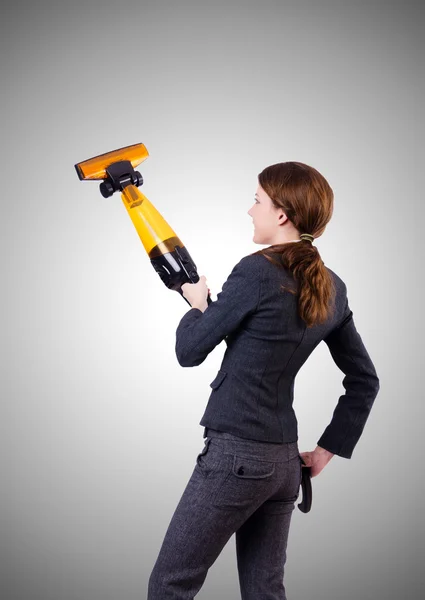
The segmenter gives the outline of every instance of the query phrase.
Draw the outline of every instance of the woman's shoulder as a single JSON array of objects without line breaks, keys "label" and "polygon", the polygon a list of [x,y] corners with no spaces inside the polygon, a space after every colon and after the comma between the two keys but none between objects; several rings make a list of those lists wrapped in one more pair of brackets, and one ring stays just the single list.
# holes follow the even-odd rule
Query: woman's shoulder
[{"label": "woman's shoulder", "polygon": [[[281,273],[285,273],[289,278],[293,279],[292,275],[284,266],[280,261],[278,254],[268,252],[269,257],[271,256],[272,260],[264,255],[265,254],[261,249],[252,253],[246,255],[241,258],[238,264],[241,266],[251,270],[255,269],[264,273],[264,270],[268,268],[272,271],[276,271],[277,268]],[[324,266],[334,280],[336,288],[343,292],[346,292],[346,284],[342,277],[332,269],[325,265]]]},{"label": "woman's shoulder", "polygon": [[242,267],[249,269],[254,269],[258,270],[261,266],[264,260],[264,256],[257,252],[253,252],[242,257],[239,261],[235,266]]},{"label": "woman's shoulder", "polygon": [[341,289],[342,290],[346,291],[346,285],[343,279],[334,271],[327,266],[325,265],[326,270],[329,272],[335,283],[337,287]]}]

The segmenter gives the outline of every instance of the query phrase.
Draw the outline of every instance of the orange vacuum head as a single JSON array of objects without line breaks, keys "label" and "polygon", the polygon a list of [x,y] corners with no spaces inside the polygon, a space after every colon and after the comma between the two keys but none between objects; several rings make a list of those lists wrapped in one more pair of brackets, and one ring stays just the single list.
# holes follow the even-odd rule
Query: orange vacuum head
[{"label": "orange vacuum head", "polygon": [[143,183],[143,179],[140,173],[133,169],[146,159],[150,155],[143,143],[139,143],[128,146],[94,157],[74,165],[80,180],[103,180],[100,186],[100,191],[104,197],[109,197],[116,191],[122,191],[126,185],[132,184],[137,187]]}]

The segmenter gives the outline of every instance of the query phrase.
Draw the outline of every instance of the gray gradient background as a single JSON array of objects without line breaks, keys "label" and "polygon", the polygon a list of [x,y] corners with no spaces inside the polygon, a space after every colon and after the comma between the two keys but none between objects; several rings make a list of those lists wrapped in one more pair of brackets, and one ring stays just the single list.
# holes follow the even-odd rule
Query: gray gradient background
[{"label": "gray gradient background", "polygon": [[[249,211],[261,169],[278,161],[297,160],[314,166],[327,178],[335,193],[334,217],[317,245],[325,263],[345,280],[355,321],[380,377],[381,389],[361,439],[350,461],[337,456],[313,482],[313,508],[307,516],[296,509],[291,524],[285,580],[289,600],[419,599],[424,586],[424,503],[423,466],[423,312],[424,124],[424,12],[419,2],[125,2],[14,2],[2,12],[0,44],[2,72],[2,299],[1,600],[133,600],[145,598],[147,582],[170,520],[203,445],[200,421],[225,349],[221,343],[199,368],[181,369],[174,354],[175,328],[189,307],[181,297],[168,291],[153,269],[118,194],[103,200],[95,182],[79,182],[73,165],[92,156],[142,141],[151,154],[140,169],[146,181],[142,189],[186,244],[215,297],[239,258],[256,250]],[[334,364],[325,344],[321,344],[297,377],[295,392],[300,451],[312,450],[328,422],[342,390],[342,374]],[[199,599],[240,598],[233,536],[207,575]]]}]

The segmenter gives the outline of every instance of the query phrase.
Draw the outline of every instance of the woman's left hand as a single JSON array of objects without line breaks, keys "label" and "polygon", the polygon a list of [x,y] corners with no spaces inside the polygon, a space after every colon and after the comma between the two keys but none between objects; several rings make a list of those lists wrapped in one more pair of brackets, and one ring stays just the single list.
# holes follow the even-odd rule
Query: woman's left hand
[{"label": "woman's left hand", "polygon": [[206,282],[206,278],[203,274],[197,283],[184,283],[181,287],[182,292],[184,297],[186,298],[193,308],[198,308],[203,311],[208,306],[207,299],[210,290],[207,286]]},{"label": "woman's left hand", "polygon": [[311,467],[310,476],[314,477],[320,474],[320,473],[332,458],[334,454],[327,450],[318,446],[316,446],[315,450],[310,452],[302,452],[298,454],[303,458],[305,467]]}]

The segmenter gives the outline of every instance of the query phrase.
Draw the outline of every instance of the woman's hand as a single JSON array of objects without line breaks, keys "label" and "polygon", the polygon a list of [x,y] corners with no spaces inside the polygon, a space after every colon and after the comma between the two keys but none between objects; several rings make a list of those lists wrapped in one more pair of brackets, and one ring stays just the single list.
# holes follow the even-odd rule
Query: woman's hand
[{"label": "woman's hand", "polygon": [[207,298],[210,291],[206,284],[206,278],[203,274],[197,283],[184,283],[181,288],[184,298],[186,298],[193,308],[197,308],[203,312],[208,307]]},{"label": "woman's hand", "polygon": [[300,455],[303,459],[305,463],[303,466],[311,467],[311,477],[317,476],[323,469],[331,459],[335,455],[322,447],[317,446],[315,450],[310,452],[301,452]]}]

